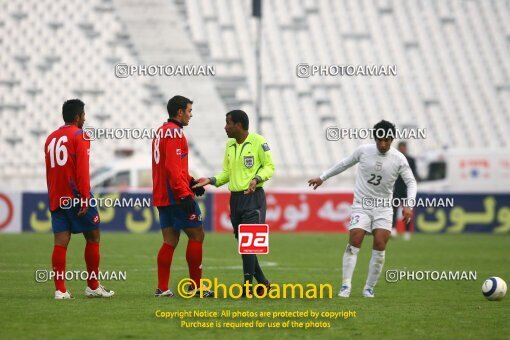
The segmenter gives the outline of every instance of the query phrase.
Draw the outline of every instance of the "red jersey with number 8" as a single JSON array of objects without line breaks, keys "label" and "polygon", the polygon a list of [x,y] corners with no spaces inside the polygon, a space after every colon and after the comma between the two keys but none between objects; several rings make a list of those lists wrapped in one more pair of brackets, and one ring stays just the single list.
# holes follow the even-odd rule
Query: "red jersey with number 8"
[{"label": "red jersey with number 8", "polygon": [[64,125],[50,134],[47,138],[44,149],[45,155],[47,185],[49,194],[50,210],[55,212],[60,206],[60,201],[62,197],[78,197],[86,199],[90,198],[89,154],[90,152],[90,141],[83,138],[83,130],[74,125]]},{"label": "red jersey with number 8", "polygon": [[152,165],[153,187],[153,205],[158,207],[171,205],[180,203],[180,199],[189,196],[195,197],[189,186],[191,178],[188,171],[188,144],[183,132],[182,126],[178,121],[171,120],[163,124],[157,131],[157,135],[152,144]]}]

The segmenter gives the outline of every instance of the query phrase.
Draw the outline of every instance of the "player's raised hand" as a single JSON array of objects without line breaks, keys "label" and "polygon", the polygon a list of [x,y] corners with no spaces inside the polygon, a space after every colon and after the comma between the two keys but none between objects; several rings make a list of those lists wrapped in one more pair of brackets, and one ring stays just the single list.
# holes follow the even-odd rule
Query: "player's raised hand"
[{"label": "player's raised hand", "polygon": [[409,223],[411,220],[413,213],[412,214],[412,209],[408,207],[404,207],[402,212],[403,214],[403,218],[405,222],[405,223]]},{"label": "player's raised hand", "polygon": [[192,189],[194,189],[198,188],[203,187],[211,183],[210,179],[208,178],[200,178],[192,187]]},{"label": "player's raised hand", "polygon": [[308,181],[309,186],[313,186],[313,189],[316,190],[319,186],[323,184],[323,182],[318,176],[317,178],[313,178]]}]

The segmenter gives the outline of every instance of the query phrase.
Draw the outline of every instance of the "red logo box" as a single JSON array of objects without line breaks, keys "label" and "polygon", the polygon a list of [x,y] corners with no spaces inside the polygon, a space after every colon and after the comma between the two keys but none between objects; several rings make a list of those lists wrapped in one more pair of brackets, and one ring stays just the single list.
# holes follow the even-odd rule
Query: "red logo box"
[{"label": "red logo box", "polygon": [[238,243],[238,250],[239,254],[268,254],[269,250],[269,224],[239,224]]}]

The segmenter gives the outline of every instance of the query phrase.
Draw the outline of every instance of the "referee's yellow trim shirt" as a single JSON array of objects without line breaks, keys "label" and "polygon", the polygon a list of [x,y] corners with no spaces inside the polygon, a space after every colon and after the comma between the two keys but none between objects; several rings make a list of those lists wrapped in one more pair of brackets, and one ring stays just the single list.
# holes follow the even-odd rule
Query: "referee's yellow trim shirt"
[{"label": "referee's yellow trim shirt", "polygon": [[229,139],[226,144],[225,154],[223,164],[223,171],[214,177],[213,184],[217,187],[229,182],[228,189],[233,192],[243,191],[247,189],[253,178],[258,177],[260,181],[256,187],[262,187],[264,182],[268,180],[272,177],[275,168],[270,149],[264,137],[254,133],[249,133],[246,139],[242,144],[238,144],[234,138]]}]

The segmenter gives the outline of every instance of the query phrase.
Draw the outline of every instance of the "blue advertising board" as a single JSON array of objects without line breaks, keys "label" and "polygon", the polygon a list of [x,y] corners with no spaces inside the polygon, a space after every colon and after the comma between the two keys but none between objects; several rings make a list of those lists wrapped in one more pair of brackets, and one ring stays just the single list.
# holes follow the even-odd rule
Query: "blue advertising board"
[{"label": "blue advertising board", "polygon": [[[450,194],[420,193],[417,197],[417,201],[432,203],[432,207],[416,207],[414,217],[415,232],[423,233],[468,233],[473,232],[506,234],[510,233],[510,194]],[[157,209],[148,204],[139,207],[135,205],[128,207],[114,207],[108,208],[98,207],[101,220],[101,231],[119,231],[137,233],[141,233],[160,230]],[[48,197],[46,192],[27,192],[22,194],[22,232],[51,232],[51,220],[48,208]],[[214,211],[213,204],[216,194],[210,193],[197,199],[202,212],[204,227],[206,231],[214,231],[213,222],[219,220],[218,216],[213,216],[222,211]],[[116,192],[96,195],[99,199],[124,200],[138,200],[144,203],[151,199],[151,194],[146,192],[131,192],[120,193]]]},{"label": "blue advertising board", "polygon": [[[422,194],[417,195],[417,199],[436,199],[436,203],[434,207],[422,208],[424,207],[417,207],[415,213],[415,231],[425,233],[461,233],[478,232],[504,234],[510,232],[510,195],[506,194]],[[453,205],[443,204],[447,203],[449,199],[453,200]]]},{"label": "blue advertising board", "polygon": [[[115,231],[141,233],[160,230],[159,221],[159,216],[156,208],[150,205],[151,193],[139,192],[120,193],[119,192],[99,194],[95,196],[104,202],[114,202],[112,207],[104,207],[98,206],[101,223],[100,227],[102,231]],[[48,206],[48,197],[47,193],[41,192],[25,192],[22,196],[22,231],[27,232],[51,232],[51,218]],[[204,229],[208,231],[212,230],[212,195],[207,194],[196,199],[199,204],[202,212]],[[116,206],[115,202],[128,202],[135,203],[128,206]]]}]

